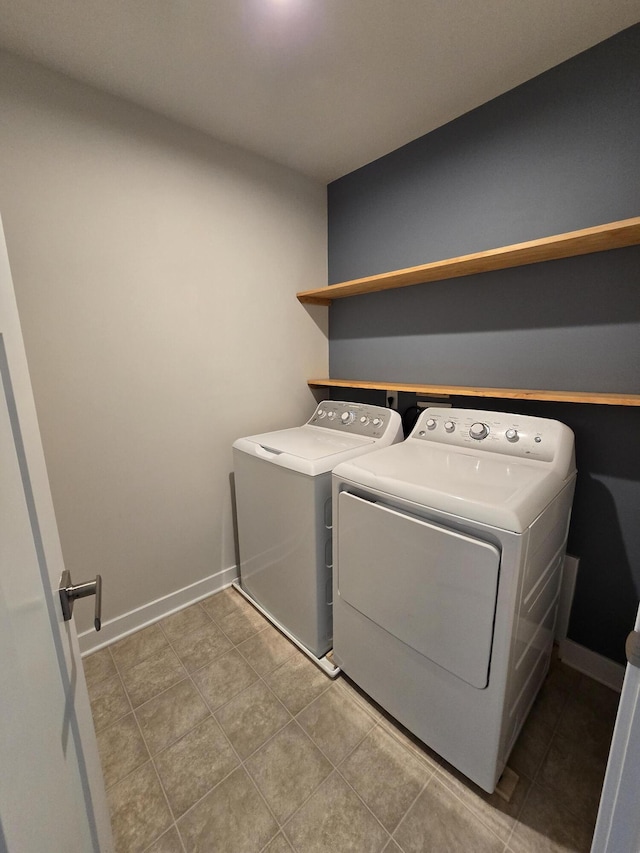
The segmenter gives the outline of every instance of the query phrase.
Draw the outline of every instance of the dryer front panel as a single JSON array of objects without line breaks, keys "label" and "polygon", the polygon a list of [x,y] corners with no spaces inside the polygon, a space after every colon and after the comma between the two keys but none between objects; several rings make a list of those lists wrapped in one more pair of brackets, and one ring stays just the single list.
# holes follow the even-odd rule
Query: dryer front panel
[{"label": "dryer front panel", "polygon": [[337,578],[338,593],[343,600],[399,640],[476,688],[485,688],[488,682],[501,552],[494,545],[389,507],[342,491],[338,500]]}]

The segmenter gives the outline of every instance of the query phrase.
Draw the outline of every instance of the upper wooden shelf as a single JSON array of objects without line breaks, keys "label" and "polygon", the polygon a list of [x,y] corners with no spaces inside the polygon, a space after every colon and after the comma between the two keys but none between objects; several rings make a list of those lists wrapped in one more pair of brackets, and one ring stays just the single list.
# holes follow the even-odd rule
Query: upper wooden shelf
[{"label": "upper wooden shelf", "polygon": [[607,393],[520,389],[411,384],[321,378],[307,380],[310,387],[338,387],[373,390],[402,391],[427,396],[459,396],[488,397],[500,399],[516,399],[628,406],[640,406],[640,394]]},{"label": "upper wooden shelf", "polygon": [[328,305],[335,299],[475,274],[619,248],[640,243],[640,216],[629,219],[477,253],[457,257],[350,281],[316,289],[298,292],[297,297],[301,303]]}]

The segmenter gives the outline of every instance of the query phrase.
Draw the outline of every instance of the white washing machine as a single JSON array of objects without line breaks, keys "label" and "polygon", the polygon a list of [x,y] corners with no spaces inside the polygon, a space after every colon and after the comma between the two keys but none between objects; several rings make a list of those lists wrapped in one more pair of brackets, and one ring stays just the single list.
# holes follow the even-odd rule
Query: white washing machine
[{"label": "white washing machine", "polygon": [[240,558],[240,584],[236,586],[273,622],[332,676],[340,670],[323,656],[332,648],[332,538],[331,471],[336,464],[403,439],[401,420],[397,412],[386,408],[362,404],[329,401],[318,405],[311,419],[303,426],[239,439],[233,445],[236,501]]},{"label": "white washing machine", "polygon": [[407,441],[335,467],[333,477],[334,525],[334,657],[336,664],[397,720],[483,789],[494,791],[512,747],[548,670],[576,472],[573,434],[567,426],[553,420],[475,410],[432,408],[423,411]]}]

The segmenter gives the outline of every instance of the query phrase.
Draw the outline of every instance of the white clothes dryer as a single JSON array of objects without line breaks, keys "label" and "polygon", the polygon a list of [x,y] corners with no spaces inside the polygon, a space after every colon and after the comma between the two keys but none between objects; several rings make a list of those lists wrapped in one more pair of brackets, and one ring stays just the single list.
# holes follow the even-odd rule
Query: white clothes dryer
[{"label": "white clothes dryer", "polygon": [[236,586],[282,631],[332,676],[340,670],[323,656],[332,648],[332,536],[331,471],[336,464],[403,439],[401,419],[397,412],[386,408],[356,403],[329,401],[318,405],[311,419],[302,426],[238,439],[233,446],[236,503],[240,560],[240,584]]},{"label": "white clothes dryer", "polygon": [[576,472],[573,432],[558,421],[477,410],[430,408],[422,413],[406,442],[336,466],[333,473],[334,527],[334,659],[347,675],[410,731],[485,790],[493,792],[519,732],[548,670]]}]

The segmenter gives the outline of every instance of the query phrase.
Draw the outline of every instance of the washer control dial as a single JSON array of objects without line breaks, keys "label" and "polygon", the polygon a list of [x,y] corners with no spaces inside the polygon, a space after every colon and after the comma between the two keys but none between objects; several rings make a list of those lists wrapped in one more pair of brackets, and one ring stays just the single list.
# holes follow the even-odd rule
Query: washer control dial
[{"label": "washer control dial", "polygon": [[318,409],[318,411],[317,413],[319,418],[324,418],[326,415],[326,413],[324,409]]},{"label": "washer control dial", "polygon": [[330,420],[335,418],[335,412],[333,411],[329,411],[327,414],[327,415]]},{"label": "washer control dial", "polygon": [[472,424],[469,430],[470,437],[476,440],[481,440],[487,437],[489,433],[489,429],[487,425],[481,422],[477,422]]},{"label": "washer control dial", "polygon": [[352,412],[346,411],[341,414],[341,420],[343,424],[347,425],[351,423],[355,420],[355,414]]},{"label": "washer control dial", "polygon": [[382,422],[383,421],[379,418],[374,418],[372,422],[374,426],[379,426]]},{"label": "washer control dial", "polygon": [[426,422],[426,425],[429,430],[433,430],[436,426],[436,422],[433,418],[429,418]]},{"label": "washer control dial", "polygon": [[363,415],[363,416],[360,417],[360,423],[361,423],[365,425],[369,423],[369,419],[368,417]]},{"label": "washer control dial", "polygon": [[448,422],[445,422],[444,427],[446,432],[451,433],[455,430],[455,426],[454,422],[450,421],[446,421]]},{"label": "washer control dial", "polygon": [[508,441],[514,443],[519,440],[519,436],[518,431],[514,428],[510,428],[506,430],[505,435]]}]

